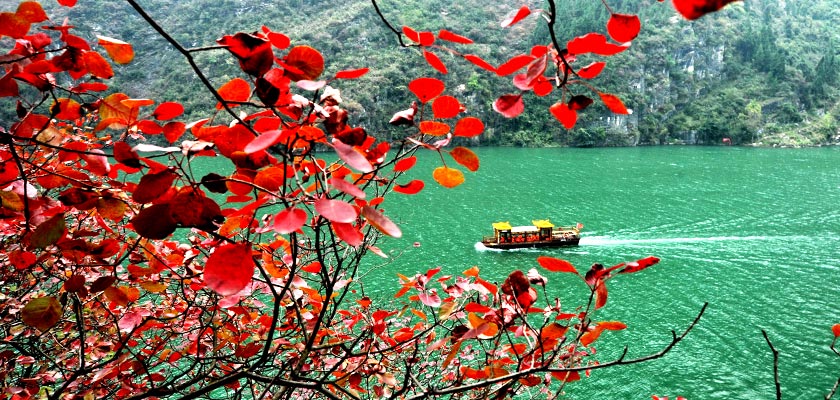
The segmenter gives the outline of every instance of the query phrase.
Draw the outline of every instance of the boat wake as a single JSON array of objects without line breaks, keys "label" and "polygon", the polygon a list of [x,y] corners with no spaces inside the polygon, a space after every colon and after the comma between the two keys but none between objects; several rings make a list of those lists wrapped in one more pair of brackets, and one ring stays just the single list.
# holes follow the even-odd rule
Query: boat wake
[{"label": "boat wake", "polygon": [[476,242],[474,246],[475,250],[479,252],[506,252],[504,253],[511,252],[539,252],[542,250],[535,248],[525,248],[503,249],[499,249],[489,248],[484,245],[480,242]]},{"label": "boat wake", "polygon": [[696,237],[686,238],[663,238],[641,239],[619,239],[606,236],[599,236],[591,237],[583,236],[580,241],[579,246],[608,246],[631,245],[667,244],[715,242],[752,241],[763,241],[804,239],[807,237],[773,236],[741,236]]}]

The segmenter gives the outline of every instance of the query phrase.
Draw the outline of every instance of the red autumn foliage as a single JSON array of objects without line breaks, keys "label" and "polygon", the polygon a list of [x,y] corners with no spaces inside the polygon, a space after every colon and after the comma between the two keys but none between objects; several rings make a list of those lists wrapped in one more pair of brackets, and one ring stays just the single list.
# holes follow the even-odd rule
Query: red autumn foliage
[{"label": "red autumn foliage", "polygon": [[[253,395],[326,398],[441,396],[503,397],[536,387],[549,393],[600,368],[644,361],[597,358],[592,347],[603,332],[624,329],[622,322],[594,322],[599,309],[607,305],[607,280],[651,267],[660,260],[650,257],[606,268],[593,266],[578,286],[592,301],[562,311],[558,293],[546,283],[557,273],[581,274],[567,261],[543,256],[536,260],[549,274],[512,272],[499,287],[475,266],[456,276],[443,275],[439,267],[410,277],[401,275],[394,287],[399,304],[367,298],[360,264],[368,255],[389,256],[375,245],[382,235],[399,238],[404,230],[388,207],[390,193],[416,194],[426,186],[422,179],[408,180],[402,175],[416,166],[416,152],[433,151],[443,163],[431,171],[433,181],[452,189],[467,179],[451,160],[473,172],[479,169],[479,155],[465,147],[450,146],[454,137],[473,138],[485,132],[482,120],[468,114],[439,78],[417,77],[409,82],[405,111],[396,110],[391,122],[399,140],[384,142],[353,123],[342,103],[341,83],[367,75],[370,66],[360,65],[338,71],[330,56],[265,27],[223,36],[217,42],[240,67],[239,77],[211,79],[222,86],[206,88],[220,102],[195,121],[184,120],[185,108],[178,103],[108,92],[113,63],[129,63],[136,56],[131,45],[115,38],[97,37],[108,57],[96,51],[72,25],[40,27],[48,17],[37,1],[21,1],[15,10],[0,10],[0,36],[13,38],[19,46],[3,57],[0,99],[12,101],[20,118],[0,130],[0,259],[2,270],[0,373],[3,399],[212,397],[225,390],[233,398]],[[570,115],[593,102],[568,88],[601,73],[603,61],[576,69],[575,52],[607,56],[628,46],[608,42],[603,35],[573,39],[564,50],[560,43],[541,44],[496,66],[476,56],[444,47],[448,44],[470,46],[473,41],[444,28],[436,34],[404,27],[392,30],[403,45],[419,49],[431,66],[443,74],[447,70],[438,54],[451,54],[493,74],[513,76],[518,93],[502,96],[493,107],[508,118],[522,113],[524,93],[561,96],[550,112],[571,128]],[[607,30],[617,42],[636,35],[634,16],[613,14]],[[199,178],[190,165],[202,156],[219,156],[225,167]],[[614,112],[629,112],[620,100],[586,85]],[[532,12],[524,6],[502,24],[509,28]],[[167,34],[163,37],[184,57],[191,52]],[[412,374],[422,367],[437,379],[428,383]],[[144,143],[161,133],[171,148]],[[22,93],[37,93],[49,102],[22,101]],[[691,13],[706,12],[726,2],[708,2]],[[661,352],[660,357],[687,334],[696,321]],[[334,150],[336,157],[320,157],[322,149]],[[58,0],[61,6],[75,7],[75,0]],[[143,12],[147,24],[166,32]],[[475,348],[489,349],[480,357],[472,357]]]}]

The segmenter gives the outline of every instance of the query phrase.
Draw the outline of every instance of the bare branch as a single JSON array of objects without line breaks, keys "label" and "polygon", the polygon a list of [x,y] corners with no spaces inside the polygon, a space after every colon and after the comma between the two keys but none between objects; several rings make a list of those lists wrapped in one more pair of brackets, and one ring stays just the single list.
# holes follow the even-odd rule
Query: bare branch
[{"label": "bare branch", "polygon": [[771,350],[773,355],[773,359],[774,379],[776,391],[776,399],[780,400],[782,397],[781,387],[779,375],[779,353],[772,343],[767,334],[765,330],[761,330],[762,334]]}]

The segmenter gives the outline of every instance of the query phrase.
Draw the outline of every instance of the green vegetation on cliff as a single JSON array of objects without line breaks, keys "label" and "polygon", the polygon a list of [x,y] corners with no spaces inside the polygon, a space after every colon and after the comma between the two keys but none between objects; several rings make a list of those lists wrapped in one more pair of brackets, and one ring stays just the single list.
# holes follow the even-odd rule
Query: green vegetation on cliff
[{"label": "green vegetation on cliff", "polygon": [[[269,2],[248,0],[180,1],[148,0],[141,2],[174,37],[188,47],[210,46],[225,33],[258,31],[255,20],[289,35],[296,44],[312,44],[335,60],[327,68],[328,73],[350,68],[370,67],[372,72],[361,80],[342,85],[359,102],[344,105],[351,113],[351,119],[379,137],[399,133],[386,123],[393,113],[406,108],[411,98],[405,89],[409,80],[421,75],[434,76],[449,82],[467,82],[449,89],[465,101],[466,106],[485,121],[489,130],[474,145],[549,146],[553,145],[596,146],[680,143],[718,144],[728,137],[733,144],[808,145],[839,142],[840,96],[837,53],[840,49],[840,0],[803,3],[762,0],[734,3],[721,12],[693,22],[678,18],[670,5],[651,0],[609,2],[615,11],[640,14],[643,32],[629,50],[609,60],[607,69],[594,84],[621,97],[633,114],[617,117],[601,106],[587,110],[574,130],[566,131],[546,110],[555,99],[525,95],[526,110],[520,117],[510,120],[490,110],[496,96],[516,91],[508,78],[500,78],[453,56],[443,58],[450,72],[446,77],[430,68],[416,49],[400,48],[366,0]],[[102,35],[132,42],[140,55],[133,64],[120,68],[115,86],[134,97],[152,97],[182,102],[189,111],[212,103],[183,59],[170,48],[121,1],[103,0],[65,11],[70,23]],[[462,49],[498,65],[506,60],[501,55],[529,51],[531,45],[548,42],[548,31],[533,17],[507,30],[486,21],[501,21],[522,5],[522,1],[487,2],[483,1],[404,0],[379,2],[382,11],[395,23],[431,31],[446,28],[476,41]],[[599,1],[562,1],[562,20],[558,25],[561,42],[591,31],[604,31],[605,10]],[[219,86],[236,72],[236,61],[225,51],[217,50],[197,53],[197,60]],[[535,9],[540,1],[528,1]]]}]

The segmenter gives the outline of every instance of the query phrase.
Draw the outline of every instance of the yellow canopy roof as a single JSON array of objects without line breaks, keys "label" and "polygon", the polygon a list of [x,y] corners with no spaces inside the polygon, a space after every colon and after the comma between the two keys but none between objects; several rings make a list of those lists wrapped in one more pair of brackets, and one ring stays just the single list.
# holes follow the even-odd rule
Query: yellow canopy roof
[{"label": "yellow canopy roof", "polygon": [[554,226],[550,221],[546,219],[547,220],[533,220],[532,222],[536,227],[541,229],[544,228],[553,228]]},{"label": "yellow canopy roof", "polygon": [[509,222],[497,222],[492,224],[493,228],[496,230],[511,230],[512,228]]}]

